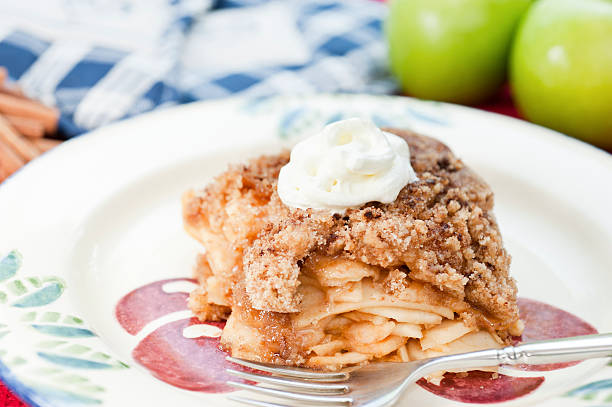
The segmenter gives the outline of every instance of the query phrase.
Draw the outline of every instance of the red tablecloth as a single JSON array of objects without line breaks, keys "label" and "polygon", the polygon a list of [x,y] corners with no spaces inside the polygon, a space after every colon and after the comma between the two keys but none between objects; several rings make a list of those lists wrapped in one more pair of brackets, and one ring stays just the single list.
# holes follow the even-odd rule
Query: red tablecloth
[{"label": "red tablecloth", "polygon": [[25,407],[25,404],[23,403],[10,392],[5,386],[0,383],[0,406],[5,407],[3,406],[10,407]]},{"label": "red tablecloth", "polygon": [[517,118],[521,118],[519,113],[514,105],[510,95],[509,87],[506,86],[495,99],[488,103],[477,106],[477,108],[488,111],[506,115]]}]

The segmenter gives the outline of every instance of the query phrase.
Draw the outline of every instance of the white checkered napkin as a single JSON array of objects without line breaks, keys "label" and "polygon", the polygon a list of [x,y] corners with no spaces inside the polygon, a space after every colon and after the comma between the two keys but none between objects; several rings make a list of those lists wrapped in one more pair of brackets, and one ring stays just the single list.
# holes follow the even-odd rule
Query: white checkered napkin
[{"label": "white checkered napkin", "polygon": [[20,0],[0,3],[0,64],[7,67],[11,78],[18,80],[28,95],[59,107],[61,113],[60,128],[68,138],[104,124],[158,107],[192,100],[217,98],[235,94],[260,95],[316,91],[331,92],[339,91],[380,93],[392,91],[395,86],[386,71],[386,55],[381,26],[386,10],[386,5],[367,0],[217,0],[216,9],[206,13],[214,0]]},{"label": "white checkered napkin", "polygon": [[387,71],[387,53],[382,34],[382,23],[387,10],[385,5],[377,2],[353,0],[285,0],[266,3],[256,7],[227,9],[210,13],[194,26],[184,51],[180,87],[191,100],[220,97],[232,94],[261,95],[315,91],[324,92],[354,92],[385,93],[393,91],[396,86]]},{"label": "white checkered napkin", "polygon": [[6,66],[12,79],[16,79],[28,95],[60,108],[62,115],[60,125],[65,134],[70,136],[126,116],[135,114],[178,99],[181,94],[173,87],[173,80],[186,34],[194,18],[212,6],[212,0],[97,0],[79,1],[57,0],[0,1],[0,65]]}]

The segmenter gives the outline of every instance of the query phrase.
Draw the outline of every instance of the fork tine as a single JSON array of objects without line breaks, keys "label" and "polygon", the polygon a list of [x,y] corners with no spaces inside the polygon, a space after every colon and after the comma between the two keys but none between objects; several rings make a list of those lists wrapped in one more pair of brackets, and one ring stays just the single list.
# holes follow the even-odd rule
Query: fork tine
[{"label": "fork tine", "polygon": [[228,368],[226,370],[229,374],[240,377],[244,379],[256,382],[275,385],[290,390],[306,393],[324,393],[330,395],[346,394],[349,390],[349,386],[347,384],[337,383],[322,383],[310,381],[304,381],[296,379],[288,379],[262,375],[255,373],[244,372]]},{"label": "fork tine", "polygon": [[230,381],[227,382],[227,384],[233,387],[254,392],[259,394],[292,400],[305,402],[307,403],[321,405],[337,405],[350,406],[354,400],[349,397],[322,395],[312,395],[300,393],[295,393],[258,386],[241,383]]},{"label": "fork tine", "polygon": [[234,396],[227,396],[228,399],[234,401],[241,403],[258,407],[288,407],[283,405],[282,405],[263,401]]},{"label": "fork tine", "polygon": [[226,360],[243,366],[277,375],[309,380],[326,381],[330,382],[337,381],[346,381],[350,376],[348,372],[313,372],[312,370],[300,368],[280,366],[244,360],[227,356]]}]

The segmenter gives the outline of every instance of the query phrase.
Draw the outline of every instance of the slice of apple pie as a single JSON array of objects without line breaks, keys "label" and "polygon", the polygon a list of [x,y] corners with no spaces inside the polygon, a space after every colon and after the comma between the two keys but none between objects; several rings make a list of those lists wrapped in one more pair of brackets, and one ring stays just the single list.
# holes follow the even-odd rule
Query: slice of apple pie
[{"label": "slice of apple pie", "polygon": [[201,191],[188,191],[183,198],[184,223],[187,231],[205,247],[205,253],[198,256],[195,274],[200,286],[190,295],[189,306],[201,320],[228,320],[220,341],[235,357],[281,364],[337,369],[376,360],[405,361],[499,346],[509,343],[511,336],[520,335],[522,328],[517,307],[515,282],[509,275],[510,256],[506,253],[493,213],[493,194],[487,184],[468,168],[441,142],[406,131],[386,130],[406,140],[415,177],[388,203],[371,201],[342,211],[292,207],[285,204],[278,194],[279,170],[289,162],[289,152],[256,158],[245,165],[233,166]]}]

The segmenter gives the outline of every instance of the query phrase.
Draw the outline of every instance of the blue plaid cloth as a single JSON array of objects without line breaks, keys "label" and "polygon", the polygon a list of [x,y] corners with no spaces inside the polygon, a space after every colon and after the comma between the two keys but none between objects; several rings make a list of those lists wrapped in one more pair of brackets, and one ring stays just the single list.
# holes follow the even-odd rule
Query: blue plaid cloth
[{"label": "blue plaid cloth", "polygon": [[393,91],[395,86],[387,71],[382,24],[386,11],[385,5],[369,0],[228,0],[215,2],[211,0],[93,0],[85,2],[66,0],[21,0],[0,3],[0,65],[6,67],[12,80],[16,80],[29,96],[61,109],[60,130],[65,137],[72,137],[107,123],[161,107],[198,100],[217,98],[240,94],[258,96],[282,93],[311,92],[353,92],[386,93]]}]

